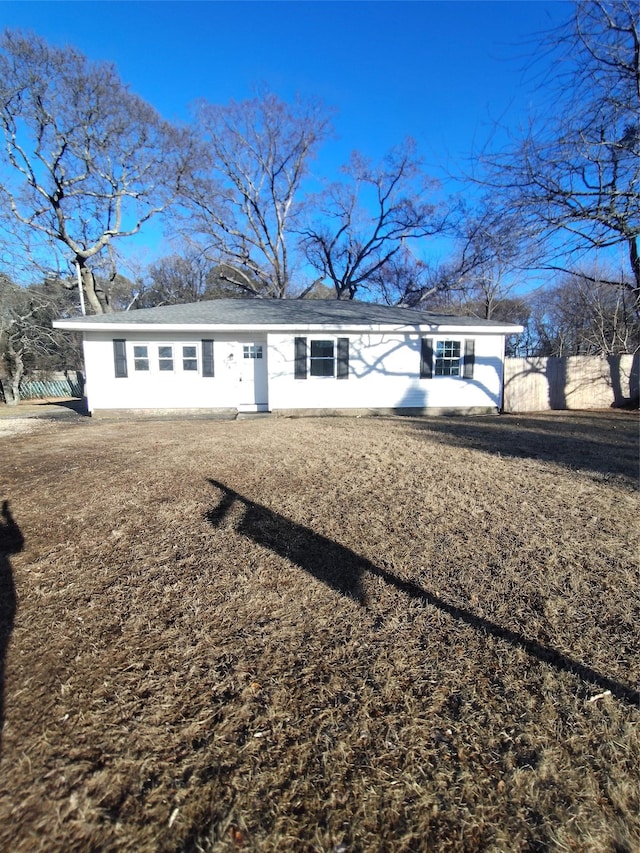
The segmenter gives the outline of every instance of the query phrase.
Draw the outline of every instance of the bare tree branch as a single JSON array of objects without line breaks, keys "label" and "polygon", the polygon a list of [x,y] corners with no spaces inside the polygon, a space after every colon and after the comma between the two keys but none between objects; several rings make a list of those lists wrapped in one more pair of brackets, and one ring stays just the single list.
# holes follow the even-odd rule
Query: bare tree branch
[{"label": "bare tree branch", "polygon": [[192,234],[200,234],[210,245],[210,257],[219,263],[221,277],[246,292],[255,295],[282,298],[291,291],[293,266],[291,254],[290,236],[300,205],[301,184],[307,173],[308,164],[320,143],[329,134],[329,123],[325,110],[317,103],[298,100],[289,106],[272,94],[262,94],[251,100],[219,107],[203,101],[197,105],[196,122],[202,143],[198,164],[184,188],[184,202],[189,212],[188,227]]},{"label": "bare tree branch", "polygon": [[438,213],[436,205],[425,200],[427,193],[433,194],[434,185],[426,180],[413,142],[409,139],[401,146],[392,150],[378,167],[374,167],[359,154],[354,152],[348,165],[343,168],[346,181],[330,185],[314,202],[314,212],[301,232],[307,259],[316,270],[333,284],[338,299],[353,299],[359,290],[372,285],[380,271],[384,269],[409,241],[438,233],[443,229],[444,217]]},{"label": "bare tree branch", "polygon": [[79,265],[88,303],[95,314],[110,310],[108,294],[97,286],[91,262],[115,240],[136,234],[150,218],[164,210],[174,198],[191,150],[189,138],[163,121],[151,106],[127,90],[110,64],[92,64],[73,48],[53,48],[36,36],[6,31],[0,42],[0,127],[4,136],[4,166],[0,198],[5,214],[5,228],[10,220],[18,238],[21,232],[38,232],[50,253],[58,248],[70,264]]},{"label": "bare tree branch", "polygon": [[0,377],[5,403],[16,404],[20,398],[20,383],[30,370],[37,368],[57,368],[70,366],[64,361],[70,356],[71,350],[68,334],[52,328],[51,320],[64,314],[68,304],[68,297],[57,282],[39,286],[21,287],[0,273]]},{"label": "bare tree branch", "polygon": [[488,176],[480,179],[493,188],[505,206],[535,230],[546,247],[547,266],[570,267],[568,257],[593,250],[606,250],[618,245],[626,249],[631,276],[623,283],[640,312],[640,87],[639,19],[635,5],[628,0],[577,2],[574,21],[548,36],[545,47],[564,61],[551,87],[558,112],[550,121],[533,121],[528,132],[504,153],[485,155],[481,160]]}]

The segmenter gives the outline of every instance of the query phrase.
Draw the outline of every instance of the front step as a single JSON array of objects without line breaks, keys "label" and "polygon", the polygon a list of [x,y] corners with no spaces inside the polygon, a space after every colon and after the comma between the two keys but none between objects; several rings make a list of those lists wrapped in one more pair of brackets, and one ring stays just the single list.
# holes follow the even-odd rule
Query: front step
[{"label": "front step", "polygon": [[271,412],[241,412],[239,411],[236,416],[236,420],[247,419],[251,420],[252,419],[269,418],[274,416]]}]

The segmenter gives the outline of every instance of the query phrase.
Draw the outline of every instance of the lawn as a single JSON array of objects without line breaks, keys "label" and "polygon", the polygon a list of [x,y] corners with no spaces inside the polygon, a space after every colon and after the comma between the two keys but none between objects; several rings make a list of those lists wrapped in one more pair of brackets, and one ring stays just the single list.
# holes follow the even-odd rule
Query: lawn
[{"label": "lawn", "polygon": [[10,851],[377,851],[636,851],[640,849],[639,750],[638,420],[636,412],[579,412],[522,417],[119,421],[31,422],[32,431],[0,431],[0,499],[10,502],[0,523],[0,653],[4,659],[4,719],[0,763],[0,849]]}]

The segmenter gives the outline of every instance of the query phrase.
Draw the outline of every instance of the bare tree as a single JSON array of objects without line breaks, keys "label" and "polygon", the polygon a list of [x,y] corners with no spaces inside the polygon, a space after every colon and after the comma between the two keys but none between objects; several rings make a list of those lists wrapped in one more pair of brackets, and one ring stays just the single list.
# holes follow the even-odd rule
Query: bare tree
[{"label": "bare tree", "polygon": [[[121,303],[125,297],[125,308],[146,308],[172,304],[189,303],[222,298],[248,297],[253,295],[244,285],[247,280],[246,273],[242,273],[229,266],[214,263],[201,251],[191,248],[182,255],[175,254],[162,258],[150,264],[145,273],[134,282],[123,280],[123,287],[119,294]],[[254,281],[255,293],[260,293],[260,282]]]},{"label": "bare tree", "polygon": [[531,259],[531,247],[529,236],[516,218],[496,208],[491,198],[479,200],[473,208],[460,204],[450,212],[444,233],[453,242],[449,260],[439,263],[426,263],[414,257],[406,247],[375,273],[372,279],[388,303],[521,323],[528,311],[521,297],[512,297],[511,293],[521,282],[520,271]]},{"label": "bare tree", "polygon": [[202,101],[196,107],[196,124],[202,143],[198,166],[184,192],[184,203],[189,213],[187,224],[192,236],[197,233],[206,247],[208,257],[218,264],[221,278],[239,290],[252,295],[281,298],[290,293],[295,262],[292,232],[299,209],[302,186],[312,157],[329,132],[329,120],[324,109],[317,102],[298,100],[288,105],[274,95],[266,93],[249,100],[218,106]]},{"label": "bare tree", "polygon": [[303,243],[308,261],[324,278],[333,284],[338,299],[353,299],[359,291],[372,286],[381,272],[409,241],[435,234],[442,230],[443,222],[433,203],[425,200],[428,194],[433,195],[434,184],[426,179],[413,140],[407,140],[404,144],[390,151],[378,166],[374,166],[358,153],[353,154],[350,161],[343,169],[344,181],[330,185],[314,202],[315,213],[302,231]]},{"label": "bare tree", "polygon": [[637,352],[640,348],[640,323],[634,310],[632,295],[624,286],[612,287],[610,275],[602,280],[596,271],[587,276],[578,274],[565,276],[552,286],[539,290],[531,298],[533,331],[537,344],[537,354],[556,356],[579,355],[614,355]]},{"label": "bare tree", "polygon": [[129,91],[110,64],[92,64],[75,49],[51,47],[37,36],[6,31],[0,42],[0,124],[4,137],[1,200],[6,225],[31,250],[31,260],[51,265],[51,259],[43,261],[38,252],[57,249],[79,274],[91,312],[102,313],[110,311],[109,295],[94,274],[94,262],[114,240],[136,234],[147,220],[164,210],[175,191],[189,146],[187,138],[161,119],[151,106]]},{"label": "bare tree", "polygon": [[74,352],[68,334],[52,328],[51,321],[64,314],[69,300],[68,291],[55,284],[47,284],[39,286],[21,287],[10,280],[7,276],[0,274],[0,376],[3,394],[7,404],[14,405],[20,401],[20,382],[33,369],[59,369],[71,367],[69,360],[76,361],[80,355]]},{"label": "bare tree", "polygon": [[510,211],[499,208],[491,196],[481,200],[470,210],[464,205],[459,209],[451,232],[456,239],[458,251],[448,266],[450,280],[448,291],[463,306],[465,312],[486,319],[494,319],[520,321],[505,314],[515,311],[518,315],[522,314],[520,299],[512,297],[513,290],[521,283],[521,271],[532,265],[535,252],[526,224]]},{"label": "bare tree", "polygon": [[147,272],[148,284],[140,293],[136,302],[136,307],[147,307],[200,301],[206,297],[207,280],[213,265],[198,251],[189,251],[183,255],[174,254],[160,259],[150,265]]},{"label": "bare tree", "polygon": [[568,257],[594,250],[606,250],[619,245],[627,252],[631,274],[623,283],[640,311],[640,258],[638,242],[640,237],[640,31],[636,5],[630,0],[590,0],[576,3],[573,21],[548,36],[543,46],[555,61],[555,77],[547,84],[557,110],[550,120],[532,120],[529,132],[505,153],[484,158],[489,175],[488,182],[501,193],[510,209],[536,228],[547,249],[547,267],[568,270]]},{"label": "bare tree", "polygon": [[[404,245],[400,251],[395,254],[384,264],[370,275],[367,286],[370,290],[379,295],[386,304],[407,306],[414,308],[421,307],[425,301],[443,288],[448,286],[448,282],[434,274],[435,268],[417,257]],[[336,294],[334,287],[333,293],[334,299]]]}]

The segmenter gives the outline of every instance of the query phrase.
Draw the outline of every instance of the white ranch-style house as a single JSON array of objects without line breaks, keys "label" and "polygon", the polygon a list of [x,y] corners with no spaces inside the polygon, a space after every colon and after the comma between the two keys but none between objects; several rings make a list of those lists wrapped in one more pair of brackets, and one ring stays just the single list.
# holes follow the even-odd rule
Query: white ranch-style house
[{"label": "white ranch-style house", "polygon": [[297,414],[393,412],[419,414],[495,412],[501,407],[505,337],[523,330],[516,325],[352,301],[303,300],[224,299],[55,321],[56,328],[82,332],[86,373],[86,392],[89,410],[94,414],[120,411],[196,410],[213,413],[256,412]]}]

